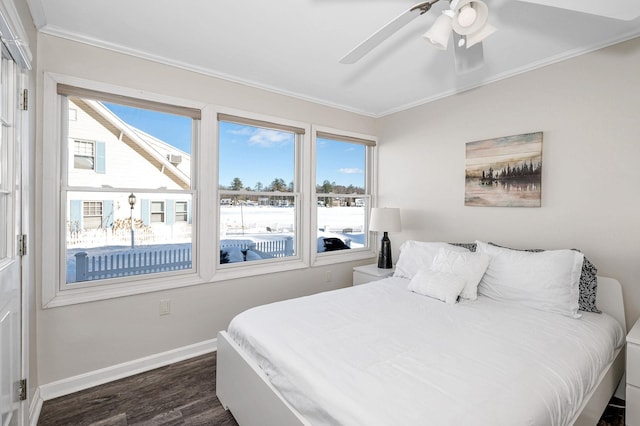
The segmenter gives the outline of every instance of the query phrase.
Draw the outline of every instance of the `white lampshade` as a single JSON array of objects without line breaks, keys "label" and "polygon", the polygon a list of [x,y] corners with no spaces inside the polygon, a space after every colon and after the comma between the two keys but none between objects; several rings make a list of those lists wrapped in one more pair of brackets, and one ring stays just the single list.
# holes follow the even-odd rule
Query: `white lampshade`
[{"label": "white lampshade", "polygon": [[[461,35],[468,35],[476,32],[483,28],[487,22],[488,16],[488,7],[484,2],[477,0],[462,0],[456,5],[455,14],[452,20],[452,27],[455,32]],[[469,8],[472,8],[475,13],[470,13]],[[474,19],[468,19],[472,17]]]},{"label": "white lampshade", "polygon": [[423,37],[439,50],[446,50],[447,48],[451,33],[452,27],[452,19],[450,10],[445,10],[436,20],[429,30],[424,33]]},{"label": "white lampshade", "polygon": [[400,208],[372,208],[370,221],[369,230],[373,231],[388,232],[400,232],[401,230]]}]

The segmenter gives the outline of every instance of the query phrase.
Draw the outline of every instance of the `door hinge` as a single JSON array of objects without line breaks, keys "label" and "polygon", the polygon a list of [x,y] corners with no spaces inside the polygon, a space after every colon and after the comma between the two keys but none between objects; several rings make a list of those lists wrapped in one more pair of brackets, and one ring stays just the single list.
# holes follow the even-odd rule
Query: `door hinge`
[{"label": "door hinge", "polygon": [[28,109],[28,89],[23,89],[21,94],[20,97],[20,103],[19,108],[24,111],[27,111]]},{"label": "door hinge", "polygon": [[19,257],[20,256],[25,256],[27,253],[27,236],[26,234],[22,234],[17,236],[17,243],[18,247],[17,249]]},{"label": "door hinge", "polygon": [[27,399],[27,379],[21,379],[18,383],[18,397],[20,401],[23,401]]}]

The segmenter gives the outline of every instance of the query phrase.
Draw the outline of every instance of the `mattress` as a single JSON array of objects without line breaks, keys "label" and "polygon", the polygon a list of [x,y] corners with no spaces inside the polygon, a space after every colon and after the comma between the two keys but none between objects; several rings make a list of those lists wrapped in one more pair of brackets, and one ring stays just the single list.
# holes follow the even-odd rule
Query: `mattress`
[{"label": "mattress", "polygon": [[389,278],[376,282],[257,307],[241,313],[232,320],[227,333],[259,366],[286,400],[313,425],[515,425],[565,425],[574,420],[588,394],[596,385],[624,340],[623,328],[608,314],[583,313],[580,320],[497,301],[484,297],[451,305],[408,291],[408,279]]}]

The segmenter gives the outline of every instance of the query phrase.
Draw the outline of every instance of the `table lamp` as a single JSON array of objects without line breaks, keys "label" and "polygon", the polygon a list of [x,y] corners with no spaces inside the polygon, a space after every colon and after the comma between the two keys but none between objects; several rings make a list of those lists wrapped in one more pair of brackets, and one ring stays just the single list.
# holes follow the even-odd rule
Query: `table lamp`
[{"label": "table lamp", "polygon": [[386,269],[390,269],[393,267],[392,262],[391,243],[388,237],[388,232],[397,232],[401,231],[400,208],[372,208],[369,226],[369,231],[374,231],[383,232],[383,236],[381,242],[381,246],[378,261],[378,268]]}]

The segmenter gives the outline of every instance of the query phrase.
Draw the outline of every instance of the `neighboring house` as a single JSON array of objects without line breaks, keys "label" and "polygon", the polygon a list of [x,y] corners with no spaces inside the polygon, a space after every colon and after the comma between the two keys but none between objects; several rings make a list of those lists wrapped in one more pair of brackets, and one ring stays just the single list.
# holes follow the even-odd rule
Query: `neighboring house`
[{"label": "neighboring house", "polygon": [[[140,130],[126,124],[100,102],[77,99],[69,100],[68,158],[69,166],[69,186],[112,188],[130,187],[149,188],[184,189],[190,187],[190,155]],[[157,194],[138,193],[132,211],[129,201],[129,193],[114,192],[112,196],[105,197],[106,192],[71,192],[67,209],[68,231],[79,232],[96,229],[111,229],[120,222],[128,230],[131,214],[135,223],[153,227],[163,235],[162,228],[192,224],[191,199],[181,194],[169,194],[161,197]]]}]

